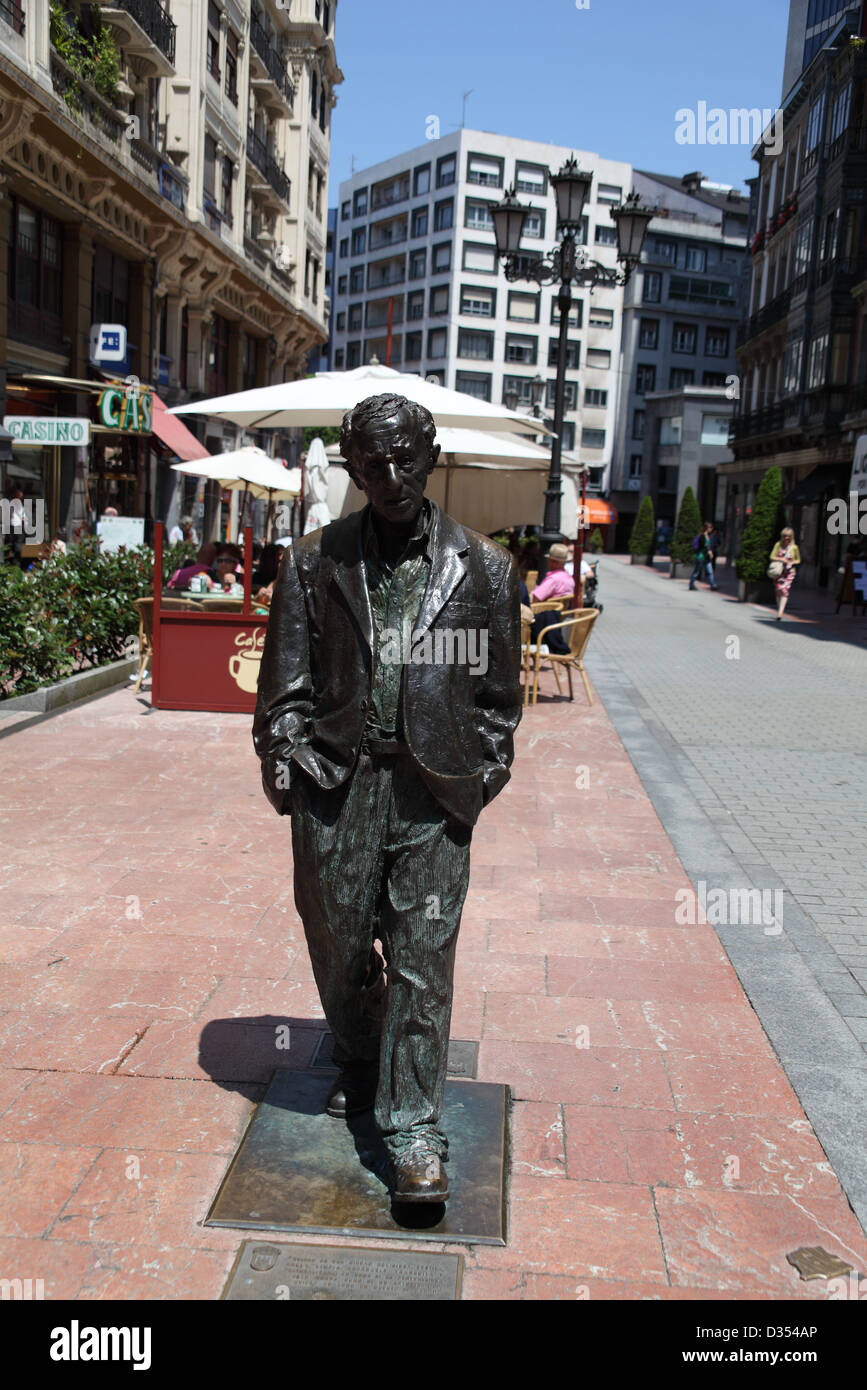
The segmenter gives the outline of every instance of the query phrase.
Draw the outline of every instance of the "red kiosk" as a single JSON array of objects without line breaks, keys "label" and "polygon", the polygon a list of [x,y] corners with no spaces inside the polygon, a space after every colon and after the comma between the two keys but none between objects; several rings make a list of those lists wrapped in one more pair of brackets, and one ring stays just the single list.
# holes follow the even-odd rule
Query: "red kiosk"
[{"label": "red kiosk", "polygon": [[155,556],[153,598],[152,671],[152,704],[153,708],[242,713],[254,713],[259,670],[268,616],[252,612],[252,528],[244,528],[244,591],[242,605],[237,611],[208,611],[207,603],[190,602],[190,607],[167,606],[163,599],[162,570],[163,524],[155,524]]}]

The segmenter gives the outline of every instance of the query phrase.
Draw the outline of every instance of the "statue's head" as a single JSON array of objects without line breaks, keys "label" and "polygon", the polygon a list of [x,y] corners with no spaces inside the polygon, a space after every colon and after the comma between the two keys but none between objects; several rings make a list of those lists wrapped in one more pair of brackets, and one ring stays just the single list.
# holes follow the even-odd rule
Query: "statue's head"
[{"label": "statue's head", "polygon": [[389,393],[367,398],[345,414],[340,434],[340,448],[347,469],[356,485],[366,493],[375,512],[386,521],[399,526],[412,524],[420,511],[428,477],[439,457],[440,446],[434,442],[436,430],[434,419],[426,408],[401,396]]}]

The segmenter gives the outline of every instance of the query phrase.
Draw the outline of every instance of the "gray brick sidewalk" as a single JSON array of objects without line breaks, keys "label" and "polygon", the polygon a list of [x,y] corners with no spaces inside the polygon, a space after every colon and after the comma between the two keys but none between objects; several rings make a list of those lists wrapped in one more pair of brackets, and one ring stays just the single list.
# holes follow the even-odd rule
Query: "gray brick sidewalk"
[{"label": "gray brick sidewalk", "polygon": [[684,582],[663,580],[648,569],[603,558],[599,592],[606,610],[594,629],[587,668],[694,884],[783,890],[783,937],[765,936],[760,927],[721,925],[716,929],[855,1207],[867,1210],[867,1165],[864,1158],[867,1111],[867,758],[863,739],[867,650],[817,623],[775,622],[772,613],[702,589],[690,593]]}]

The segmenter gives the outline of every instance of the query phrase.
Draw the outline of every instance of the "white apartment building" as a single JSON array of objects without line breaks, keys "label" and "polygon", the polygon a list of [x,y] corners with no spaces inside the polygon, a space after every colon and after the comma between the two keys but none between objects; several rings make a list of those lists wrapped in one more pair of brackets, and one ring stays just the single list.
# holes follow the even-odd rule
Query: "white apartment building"
[{"label": "white apartment building", "polygon": [[[530,404],[531,381],[539,375],[545,384],[540,408],[547,417],[553,414],[559,326],[556,284],[540,285],[532,281],[509,282],[497,258],[490,209],[511,185],[530,210],[523,245],[529,255],[550,252],[557,240],[555,200],[549,177],[572,155],[594,176],[580,238],[590,257],[614,269],[617,265],[616,227],[609,213],[632,190],[632,166],[571,147],[534,142],[463,128],[359,172],[340,184],[333,281],[332,365],[336,371],[365,364],[374,357],[400,370],[421,373],[451,388],[502,404],[508,390],[517,390],[520,406]],[[605,492],[613,453],[623,288],[573,289],[563,448],[590,466],[590,488]]]}]

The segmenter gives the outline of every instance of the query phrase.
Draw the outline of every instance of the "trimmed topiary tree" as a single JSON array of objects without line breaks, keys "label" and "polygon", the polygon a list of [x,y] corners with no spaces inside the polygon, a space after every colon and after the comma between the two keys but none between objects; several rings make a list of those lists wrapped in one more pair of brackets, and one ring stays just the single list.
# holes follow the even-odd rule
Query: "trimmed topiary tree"
[{"label": "trimmed topiary tree", "polygon": [[602,552],[604,548],[604,543],[600,528],[596,527],[593,531],[590,538],[589,547],[590,553],[598,554]]},{"label": "trimmed topiary tree", "polygon": [[682,497],[674,534],[670,546],[672,578],[675,573],[677,564],[690,565],[694,563],[693,541],[701,528],[701,515],[696,498],[691,486],[687,486]]},{"label": "trimmed topiary tree", "polygon": [[741,553],[736,562],[736,571],[747,592],[757,587],[766,577],[771,551],[785,522],[782,503],[783,489],[781,469],[772,466],[767,471],[759,487],[752,513],[743,533]]},{"label": "trimmed topiary tree", "polygon": [[640,556],[648,556],[652,550],[655,538],[655,524],[653,504],[650,496],[646,495],[641,501],[629,540],[628,547],[633,559]]}]

